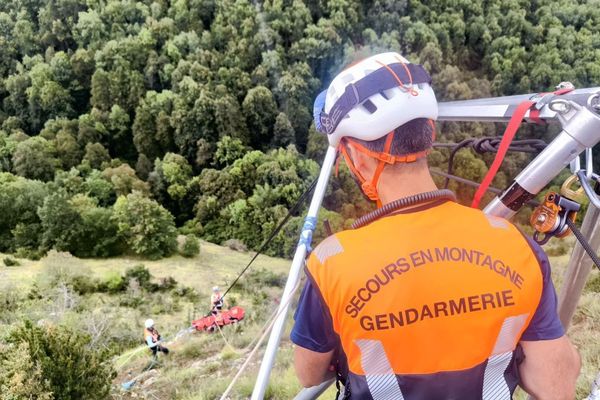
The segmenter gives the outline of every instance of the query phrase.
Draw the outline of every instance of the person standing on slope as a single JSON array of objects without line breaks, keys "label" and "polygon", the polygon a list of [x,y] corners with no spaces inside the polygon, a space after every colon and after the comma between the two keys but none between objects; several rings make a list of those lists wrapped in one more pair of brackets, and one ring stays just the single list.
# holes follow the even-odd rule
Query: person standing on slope
[{"label": "person standing on slope", "polygon": [[338,369],[345,380],[345,397],[355,399],[511,399],[517,385],[538,399],[573,399],[580,366],[579,355],[566,336],[556,312],[556,294],[551,279],[549,262],[542,249],[508,221],[456,203],[451,192],[438,190],[429,172],[426,157],[432,146],[438,109],[430,77],[424,69],[395,53],[384,53],[366,59],[341,72],[315,102],[315,118],[318,129],[327,134],[330,146],[337,147],[364,194],[383,208],[357,221],[354,229],[342,231],[327,238],[312,251],[306,266],[308,278],[300,298],[290,339],[295,343],[295,368],[301,384],[308,388],[333,377],[332,366],[347,358],[346,367]]},{"label": "person standing on slope", "polygon": [[158,352],[162,352],[165,354],[169,354],[169,349],[161,345],[161,336],[158,331],[155,327],[155,322],[151,319],[147,319],[145,322],[144,336],[144,340],[152,352],[153,357],[156,357]]},{"label": "person standing on slope", "polygon": [[214,286],[212,289],[211,302],[211,310],[212,314],[216,316],[216,315],[220,314],[223,308],[224,304],[224,300],[222,295],[218,286]]}]

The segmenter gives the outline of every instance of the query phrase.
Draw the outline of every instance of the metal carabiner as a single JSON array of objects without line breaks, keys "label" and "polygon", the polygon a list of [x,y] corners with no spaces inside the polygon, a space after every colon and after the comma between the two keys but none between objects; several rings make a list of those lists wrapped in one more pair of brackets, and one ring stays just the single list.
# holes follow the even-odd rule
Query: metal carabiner
[{"label": "metal carabiner", "polygon": [[578,170],[576,173],[570,176],[565,180],[560,189],[560,194],[563,196],[575,201],[582,202],[585,197],[586,193],[582,185],[576,189],[571,188],[575,183],[579,182],[579,178],[577,174]]},{"label": "metal carabiner", "polygon": [[[581,170],[577,172],[577,176],[582,189],[583,189],[590,201],[595,207],[600,209],[600,198],[597,193],[595,189],[591,186],[588,180],[587,174],[585,170]],[[592,179],[598,184],[600,181],[600,176],[596,174],[592,174],[591,180]]]}]

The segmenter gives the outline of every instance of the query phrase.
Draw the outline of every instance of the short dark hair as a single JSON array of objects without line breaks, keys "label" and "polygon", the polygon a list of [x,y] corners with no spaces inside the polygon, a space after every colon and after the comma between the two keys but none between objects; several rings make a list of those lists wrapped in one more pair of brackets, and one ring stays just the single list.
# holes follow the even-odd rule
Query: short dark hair
[{"label": "short dark hair", "polygon": [[[433,140],[434,125],[427,119],[423,118],[419,118],[410,121],[399,127],[394,130],[395,133],[390,150],[390,154],[399,156],[417,153],[432,148]],[[375,152],[383,152],[387,136],[386,135],[374,141],[367,141],[351,138],[351,139],[361,144],[368,149]]]}]

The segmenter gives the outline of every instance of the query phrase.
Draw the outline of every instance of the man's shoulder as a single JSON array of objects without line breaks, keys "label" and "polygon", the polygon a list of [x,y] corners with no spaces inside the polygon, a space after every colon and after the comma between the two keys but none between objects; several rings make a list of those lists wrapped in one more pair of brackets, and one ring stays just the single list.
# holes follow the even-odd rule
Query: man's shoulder
[{"label": "man's shoulder", "polygon": [[344,233],[348,231],[342,231],[335,234],[328,236],[315,247],[311,255],[317,259],[320,264],[324,264],[327,259],[331,257],[335,256],[344,252],[344,246],[342,243],[343,238],[345,237]]}]

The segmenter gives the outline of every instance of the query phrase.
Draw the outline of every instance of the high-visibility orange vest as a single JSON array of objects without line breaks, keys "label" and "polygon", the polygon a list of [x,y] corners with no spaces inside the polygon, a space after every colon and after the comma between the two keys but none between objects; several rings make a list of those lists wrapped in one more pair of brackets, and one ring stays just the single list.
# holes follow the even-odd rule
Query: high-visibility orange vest
[{"label": "high-visibility orange vest", "polygon": [[145,328],[144,331],[144,341],[147,342],[147,339],[149,336],[152,337],[152,341],[153,343],[157,342],[159,334],[157,330],[155,329],[149,330],[151,329]]},{"label": "high-visibility orange vest", "polygon": [[427,209],[390,215],[359,229],[340,232],[326,239],[314,249],[307,263],[307,273],[320,292],[332,318],[332,322],[348,360],[350,388],[353,399],[409,399],[432,398],[427,393],[448,393],[442,398],[479,399],[509,399],[519,379],[516,370],[518,341],[532,318],[540,300],[543,286],[543,278],[538,260],[523,235],[509,222],[450,201]]}]

